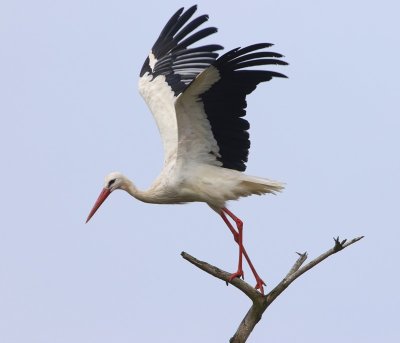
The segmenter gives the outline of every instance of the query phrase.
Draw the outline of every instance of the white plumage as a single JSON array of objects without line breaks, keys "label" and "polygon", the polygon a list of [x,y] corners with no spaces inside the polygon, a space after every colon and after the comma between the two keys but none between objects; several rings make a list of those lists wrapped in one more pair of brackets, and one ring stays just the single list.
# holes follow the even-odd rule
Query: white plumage
[{"label": "white plumage", "polygon": [[[250,124],[245,120],[246,96],[252,92],[259,83],[270,80],[274,77],[286,77],[276,72],[247,68],[258,66],[274,64],[286,65],[280,54],[263,50],[272,45],[267,43],[256,44],[243,48],[236,48],[218,58],[216,51],[223,47],[213,44],[192,48],[188,48],[194,43],[216,32],[216,28],[210,27],[193,32],[209,18],[206,14],[189,21],[196,10],[196,5],[185,11],[181,9],[176,12],[167,23],[153,47],[141,70],[139,84],[139,91],[153,114],[162,138],[164,153],[164,165],[160,174],[147,191],[139,191],[130,180],[119,172],[110,173],[106,178],[104,187],[87,219],[89,220],[108,196],[116,189],[122,189],[141,201],[160,204],[172,204],[198,201],[206,203],[221,216],[233,234],[236,241],[239,245],[239,258],[238,269],[231,278],[243,276],[242,263],[242,255],[246,258],[257,282],[256,288],[263,292],[264,283],[255,270],[242,243],[242,221],[226,208],[226,202],[254,194],[276,193],[283,188],[281,183],[244,174],[250,145],[248,130]],[[237,231],[233,227],[226,216],[227,215],[236,223]]]}]

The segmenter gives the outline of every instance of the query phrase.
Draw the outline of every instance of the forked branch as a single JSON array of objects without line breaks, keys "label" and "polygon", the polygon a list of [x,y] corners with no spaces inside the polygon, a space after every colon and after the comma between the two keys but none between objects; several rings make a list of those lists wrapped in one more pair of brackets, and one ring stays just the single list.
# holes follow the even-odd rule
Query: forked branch
[{"label": "forked branch", "polygon": [[[345,240],[340,241],[339,237],[334,239],[334,247],[314,259],[307,264],[302,266],[308,257],[307,253],[297,253],[299,257],[281,282],[267,294],[263,295],[246,282],[241,279],[236,278],[229,283],[240,290],[252,300],[252,305],[240,324],[234,336],[230,339],[230,343],[244,343],[247,339],[256,325],[261,320],[262,315],[273,301],[294,281],[303,274],[330,256],[338,252],[362,239],[365,236],[360,236],[349,241]],[[211,275],[228,283],[231,274],[205,262],[201,261],[186,253],[187,252],[181,252],[182,257],[197,267]]]}]

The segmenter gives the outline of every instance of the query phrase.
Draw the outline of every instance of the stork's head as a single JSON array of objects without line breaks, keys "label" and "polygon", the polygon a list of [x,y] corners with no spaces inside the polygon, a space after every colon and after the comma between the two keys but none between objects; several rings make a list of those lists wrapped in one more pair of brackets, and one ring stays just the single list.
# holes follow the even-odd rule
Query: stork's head
[{"label": "stork's head", "polygon": [[86,224],[96,212],[101,205],[114,190],[121,189],[126,190],[128,185],[129,181],[122,173],[118,172],[112,172],[105,177],[104,186],[93,207],[87,218]]},{"label": "stork's head", "polygon": [[117,189],[123,189],[126,184],[127,179],[122,173],[118,172],[111,172],[105,177],[104,184],[104,189],[108,189],[111,192]]}]

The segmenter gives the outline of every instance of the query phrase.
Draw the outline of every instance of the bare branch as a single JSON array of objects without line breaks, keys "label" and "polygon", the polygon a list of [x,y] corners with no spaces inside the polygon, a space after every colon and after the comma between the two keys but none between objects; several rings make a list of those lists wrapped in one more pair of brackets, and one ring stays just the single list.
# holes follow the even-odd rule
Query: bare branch
[{"label": "bare branch", "polygon": [[334,254],[355,243],[363,238],[365,236],[361,236],[351,240],[346,243],[346,239],[341,242],[339,241],[339,237],[335,238],[334,239],[335,244],[333,248],[330,249],[313,260],[311,261],[296,272],[290,276],[287,280],[288,285],[289,284],[299,277],[301,275],[318,264],[324,260],[328,257]]},{"label": "bare branch", "polygon": [[[185,252],[182,252],[181,255],[184,259],[211,275],[224,281],[228,284],[229,279],[232,274],[222,270],[212,265],[197,259]],[[230,282],[230,283],[244,293],[253,301],[263,296],[260,293],[250,285],[241,279],[236,278]]]},{"label": "bare branch", "polygon": [[297,252],[297,253],[299,256],[298,260],[295,263],[288,273],[285,277],[284,279],[286,279],[297,271],[301,266],[307,258],[308,257],[307,252],[305,252],[302,254]]},{"label": "bare branch", "polygon": [[[334,247],[325,252],[302,267],[308,256],[306,252],[302,254],[298,253],[299,257],[282,281],[265,296],[256,290],[251,285],[240,279],[237,278],[229,282],[234,286],[239,289],[251,299],[253,303],[249,310],[241,322],[234,336],[230,339],[230,343],[244,343],[247,339],[256,325],[261,320],[262,315],[271,303],[295,280],[303,274],[330,256],[338,252],[362,239],[365,236],[361,236],[348,241],[346,239],[340,242],[339,237],[334,239]],[[182,257],[197,267],[211,275],[228,283],[231,274],[205,262],[201,261],[182,251]]]}]

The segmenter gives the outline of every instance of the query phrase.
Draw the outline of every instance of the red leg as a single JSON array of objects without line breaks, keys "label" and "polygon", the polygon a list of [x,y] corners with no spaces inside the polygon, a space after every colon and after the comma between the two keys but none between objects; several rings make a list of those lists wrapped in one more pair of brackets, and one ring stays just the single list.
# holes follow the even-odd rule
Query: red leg
[{"label": "red leg", "polygon": [[[243,222],[227,209],[223,208],[220,214],[222,218],[234,236],[234,240],[238,243],[239,247],[239,260],[238,271],[232,275],[229,281],[233,280],[235,277],[242,276],[243,278],[243,271],[241,266],[242,262],[242,254],[248,263],[251,270],[256,280],[256,284],[255,288],[260,290],[263,295],[264,293],[263,285],[266,285],[264,281],[260,278],[253,265],[243,245],[243,232],[242,234],[243,226]],[[234,229],[225,214],[225,213],[229,215],[235,222],[237,226],[238,232]]]},{"label": "red leg", "polygon": [[[243,223],[239,218],[235,217],[234,221],[235,221],[238,229],[237,233],[229,221],[226,217],[224,213],[224,212],[228,210],[224,209],[222,209],[221,216],[234,236],[235,241],[238,243],[239,247],[239,254],[238,267],[237,272],[233,273],[230,278],[229,281],[233,281],[232,280],[237,277],[242,277],[244,280],[244,275],[242,267],[243,245]],[[227,211],[228,215],[230,214]]]}]

